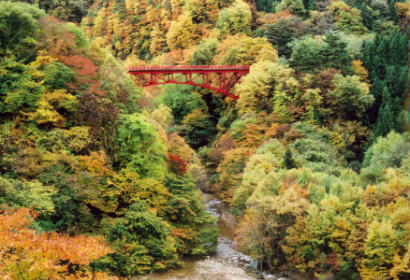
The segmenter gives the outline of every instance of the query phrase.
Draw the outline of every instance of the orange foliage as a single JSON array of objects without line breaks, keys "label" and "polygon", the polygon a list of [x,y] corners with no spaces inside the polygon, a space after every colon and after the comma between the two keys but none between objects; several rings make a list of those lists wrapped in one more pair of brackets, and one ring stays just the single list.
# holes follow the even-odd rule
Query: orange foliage
[{"label": "orange foliage", "polygon": [[175,155],[179,156],[182,160],[190,164],[191,163],[193,162],[193,158],[195,153],[185,141],[184,138],[183,138],[176,133],[172,133],[169,137],[169,139],[167,145],[168,152]]},{"label": "orange foliage", "polygon": [[278,117],[270,115],[269,117],[266,113],[259,113],[256,118],[257,122],[256,124],[250,124],[246,126],[244,130],[241,131],[242,135],[237,141],[239,146],[244,147],[257,147],[267,138],[277,136],[277,130],[280,126],[276,123]]},{"label": "orange foliage", "polygon": [[216,171],[220,174],[220,181],[216,187],[220,192],[220,197],[226,202],[231,202],[235,188],[241,183],[243,175],[242,173],[246,165],[247,160],[254,154],[256,148],[238,148],[229,150],[223,153],[223,159],[221,163],[218,167]]},{"label": "orange foliage", "polygon": [[173,228],[171,234],[169,235],[173,236],[177,236],[183,239],[193,240],[192,234],[192,232],[195,230],[191,228]]},{"label": "orange foliage", "polygon": [[360,60],[354,60],[353,63],[353,69],[355,74],[359,76],[362,82],[364,82],[369,83],[370,81],[368,79],[368,72],[363,65],[362,61]]},{"label": "orange foliage", "polygon": [[234,149],[236,145],[235,140],[230,137],[229,132],[222,135],[219,141],[219,145],[210,151],[208,153],[208,157],[209,155],[211,161],[217,164],[219,164],[222,159],[223,161],[223,155],[226,151]]},{"label": "orange foliage", "polygon": [[74,55],[69,57],[65,57],[63,60],[65,65],[72,66],[69,68],[75,69],[78,75],[83,76],[88,76],[92,77],[96,72],[98,69],[90,59],[83,57],[79,55]]},{"label": "orange foliage", "polygon": [[65,24],[61,22],[56,18],[49,16],[39,22],[40,28],[44,31],[43,36],[39,41],[39,45],[40,49],[45,50],[44,55],[47,55],[56,58],[60,60],[64,57],[72,55],[76,44],[76,36],[68,32],[67,28]]},{"label": "orange foliage", "polygon": [[279,19],[284,18],[290,18],[294,16],[290,13],[289,12],[288,8],[287,11],[279,11],[273,14],[272,13],[268,13],[262,17],[256,20],[257,24],[263,26],[261,27],[265,27],[266,24],[272,24],[276,23]]},{"label": "orange foliage", "polygon": [[260,145],[264,139],[264,134],[267,129],[266,125],[251,124],[246,126],[246,127],[242,132],[243,136],[238,139],[239,143],[240,141],[240,146],[245,147],[256,147]]},{"label": "orange foliage", "polygon": [[34,230],[29,229],[29,225],[37,215],[26,208],[21,208],[17,210],[2,208],[0,218],[0,252],[1,250],[0,274],[2,278],[19,279],[42,279],[59,278],[64,277],[68,269],[68,265],[87,265],[92,261],[113,251],[99,239],[94,237],[79,236],[73,237],[56,233],[47,234],[49,233],[36,234]]}]

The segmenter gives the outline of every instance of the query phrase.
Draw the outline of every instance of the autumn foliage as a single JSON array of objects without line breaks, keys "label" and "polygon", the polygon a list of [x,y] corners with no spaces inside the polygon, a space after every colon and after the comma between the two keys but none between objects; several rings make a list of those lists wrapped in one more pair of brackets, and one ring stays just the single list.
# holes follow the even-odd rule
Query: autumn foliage
[{"label": "autumn foliage", "polygon": [[170,164],[170,171],[175,173],[179,175],[185,174],[187,171],[186,167],[187,165],[181,158],[176,155],[168,154],[168,156]]},{"label": "autumn foliage", "polygon": [[[216,249],[218,234],[216,219],[206,212],[200,196],[201,191],[212,192],[228,205],[238,221],[235,242],[238,248],[271,269],[295,270],[318,279],[401,279],[410,273],[410,178],[410,134],[404,131],[409,125],[408,113],[403,109],[408,102],[408,69],[410,4],[395,1],[237,0],[105,0],[65,1],[35,0],[33,6],[25,1],[0,2],[0,220],[0,276],[13,279],[104,279],[135,276],[177,268],[183,255],[209,254]],[[148,65],[250,65],[250,71],[229,90],[240,98],[235,100],[209,90],[189,85],[170,84],[141,89],[123,67]]]},{"label": "autumn foliage", "polygon": [[0,273],[4,278],[19,279],[59,278],[64,279],[72,266],[86,266],[92,261],[100,257],[113,252],[107,244],[102,242],[100,238],[88,237],[80,235],[73,237],[64,234],[54,233],[37,233],[29,227],[34,218],[38,215],[26,208],[13,209],[13,208],[2,207],[0,218],[0,242],[1,258]]}]

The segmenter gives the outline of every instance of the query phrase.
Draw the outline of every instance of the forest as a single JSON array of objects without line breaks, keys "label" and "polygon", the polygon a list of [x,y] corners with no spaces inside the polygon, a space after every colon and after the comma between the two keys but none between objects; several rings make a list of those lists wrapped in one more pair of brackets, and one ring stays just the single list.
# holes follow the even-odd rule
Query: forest
[{"label": "forest", "polygon": [[[213,193],[226,204],[237,221],[235,244],[240,251],[261,262],[266,269],[296,271],[314,279],[401,280],[410,278],[410,161],[409,70],[410,0],[20,0],[0,0],[0,276],[4,279],[121,279],[182,268],[184,255],[211,255],[217,247],[219,232],[215,217],[206,211],[201,193]],[[214,91],[189,85],[172,84],[142,88],[125,69],[130,66],[176,66],[182,65],[250,65],[250,71],[231,89],[240,99],[235,100]]]}]

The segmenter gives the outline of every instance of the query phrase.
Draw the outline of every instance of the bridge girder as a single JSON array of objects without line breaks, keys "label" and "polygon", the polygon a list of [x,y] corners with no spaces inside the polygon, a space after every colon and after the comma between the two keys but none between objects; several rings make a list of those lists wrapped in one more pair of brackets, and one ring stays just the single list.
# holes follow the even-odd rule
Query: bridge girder
[{"label": "bridge girder", "polygon": [[201,87],[216,91],[221,93],[236,100],[240,98],[229,91],[235,83],[240,83],[240,78],[249,73],[249,66],[152,66],[150,67],[130,67],[127,69],[130,74],[136,76],[136,80],[144,87],[166,84],[183,84]]}]

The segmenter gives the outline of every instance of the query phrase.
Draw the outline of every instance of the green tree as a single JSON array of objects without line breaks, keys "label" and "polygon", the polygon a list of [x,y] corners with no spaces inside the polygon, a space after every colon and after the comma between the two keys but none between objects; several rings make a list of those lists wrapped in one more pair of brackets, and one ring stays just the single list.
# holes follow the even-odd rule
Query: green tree
[{"label": "green tree", "polygon": [[402,134],[392,131],[383,137],[378,137],[371,147],[366,151],[363,162],[363,167],[369,167],[373,166],[384,169],[391,167],[400,167],[403,160],[407,157],[410,150],[410,144],[408,141],[408,135]]},{"label": "green tree", "polygon": [[154,125],[148,123],[143,115],[134,114],[132,115],[122,115],[119,120],[120,124],[118,128],[116,139],[116,143],[119,149],[118,153],[120,165],[123,167],[127,167],[136,172],[143,178],[149,177],[154,178],[160,178],[164,171],[164,163],[165,149],[159,138],[158,133]]},{"label": "green tree", "polygon": [[397,25],[399,21],[399,16],[396,9],[395,4],[400,1],[394,0],[390,0],[389,2],[389,6],[390,20],[392,21]]},{"label": "green tree", "polygon": [[360,119],[363,114],[374,102],[374,98],[372,95],[368,94],[369,90],[367,84],[360,81],[360,79],[357,75],[344,77],[338,73],[334,77],[333,81],[335,88],[334,90],[328,92],[328,97],[330,98],[330,102],[333,113],[341,119],[350,120]]},{"label": "green tree", "polygon": [[386,63],[385,59],[383,55],[379,56],[380,55],[376,55],[374,59],[375,71],[378,77],[382,80],[384,80],[386,72]]},{"label": "green tree", "polygon": [[293,155],[289,147],[286,150],[284,157],[284,165],[286,169],[289,169],[296,168],[295,161],[293,157]]},{"label": "green tree", "polygon": [[190,62],[190,65],[210,65],[212,62],[213,57],[216,55],[216,51],[219,44],[218,40],[214,38],[209,39],[205,40],[198,46],[198,50],[195,51]]},{"label": "green tree", "polygon": [[399,62],[400,66],[405,67],[403,66],[408,66],[409,54],[409,41],[406,33],[402,36],[401,37],[399,43],[398,54],[398,58],[400,58],[398,62]]},{"label": "green tree", "polygon": [[321,51],[325,44],[322,38],[313,38],[308,36],[299,42],[295,40],[292,44],[295,44],[293,48],[291,66],[293,67],[297,67],[298,70],[302,72],[318,73],[321,69],[321,63],[320,59]]},{"label": "green tree", "polygon": [[149,206],[146,201],[139,201],[130,206],[124,218],[116,220],[115,225],[108,230],[107,239],[112,242],[116,252],[94,261],[91,265],[96,270],[104,270],[109,269],[125,276],[129,276],[137,274],[145,274],[151,271],[156,271],[174,266],[178,257],[175,251],[175,240],[169,235],[172,229],[169,224],[161,218],[153,211],[148,208]]},{"label": "green tree", "polygon": [[216,122],[208,112],[203,110],[195,109],[192,113],[188,114],[185,118],[183,122],[185,125],[189,126],[189,130],[186,135],[191,145],[196,148],[206,144],[209,142],[213,142],[215,137],[217,134],[216,126]]},{"label": "green tree", "polygon": [[402,97],[400,91],[399,93],[400,85],[398,84],[399,80],[399,76],[398,73],[400,73],[397,68],[393,65],[386,67],[386,75],[384,81],[384,86],[387,87],[387,88],[390,93],[392,98],[394,99],[398,96]]},{"label": "green tree", "polygon": [[44,75],[45,73],[45,78],[44,82],[45,86],[49,89],[67,89],[67,83],[72,82],[74,81],[75,71],[69,68],[63,64],[59,62],[53,62],[45,67],[43,71]]},{"label": "green tree", "polygon": [[181,124],[184,118],[195,109],[208,110],[207,105],[199,93],[195,92],[193,86],[167,85],[164,88],[164,94],[155,101],[155,102],[159,104],[163,103],[164,104],[171,109],[175,120],[176,124]]},{"label": "green tree", "polygon": [[279,11],[282,10],[284,11],[289,10],[290,13],[294,15],[299,17],[304,18],[306,14],[306,12],[303,1],[301,0],[281,0],[281,2],[275,7],[275,11]]},{"label": "green tree", "polygon": [[389,44],[388,48],[389,52],[389,58],[387,62],[388,65],[394,65],[399,64],[399,60],[403,58],[400,58],[399,55],[399,51],[400,39],[401,37],[399,33],[393,33],[389,38]]},{"label": "green tree", "polygon": [[377,55],[380,57],[384,58],[386,60],[388,56],[388,50],[386,44],[388,39],[387,38],[383,38],[377,48]]},{"label": "green tree", "polygon": [[0,114],[15,113],[20,110],[33,111],[38,107],[41,95],[43,92],[43,88],[41,84],[34,81],[33,80],[31,75],[27,74],[30,68],[23,64],[11,59],[7,59],[6,61],[0,63],[0,71],[3,75],[0,75]]},{"label": "green tree", "polygon": [[328,32],[325,39],[308,37],[304,40],[300,42],[295,41],[292,56],[291,66],[295,67],[300,71],[317,73],[326,68],[334,68],[340,70],[345,75],[353,74],[352,63],[352,57],[347,52],[347,43],[342,41],[339,35],[335,35],[330,32]]},{"label": "green tree", "polygon": [[30,181],[22,180],[18,180],[8,179],[0,177],[1,190],[0,199],[0,206],[6,203],[13,207],[33,207],[34,210],[42,215],[55,213],[54,205],[51,196],[58,194],[54,186],[45,186],[39,182],[35,180]]},{"label": "green tree", "polygon": [[273,12],[275,11],[274,7],[274,3],[277,1],[271,0],[260,0],[256,1],[256,4],[258,11],[263,11],[269,13]]},{"label": "green tree", "polygon": [[361,11],[361,13],[363,20],[363,24],[368,30],[372,30],[374,22],[373,13],[372,9],[366,5],[366,2],[362,0],[363,1],[359,1],[354,4],[353,7],[355,7]]},{"label": "green tree", "polygon": [[318,1],[314,0],[309,0],[307,3],[306,8],[308,11],[312,11],[317,10],[317,6],[316,2]]},{"label": "green tree", "polygon": [[334,34],[330,32],[328,32],[324,41],[326,44],[321,51],[321,55],[320,55],[323,60],[323,68],[335,68],[340,70],[344,75],[348,75],[353,73],[352,66],[352,59],[346,51],[347,43],[343,42],[338,34]]},{"label": "green tree", "polygon": [[26,53],[33,50],[36,44],[35,33],[38,32],[37,27],[36,19],[44,18],[45,14],[44,11],[26,3],[19,3],[0,1],[0,58],[9,55],[22,56],[24,55],[31,56],[33,53]]},{"label": "green tree", "polygon": [[374,45],[372,41],[364,41],[364,44],[362,56],[363,64],[370,74],[371,76],[374,74],[372,74],[375,69],[374,60],[374,49],[375,51]]},{"label": "green tree", "polygon": [[360,10],[356,9],[357,8],[352,8],[351,11],[343,10],[340,11],[338,21],[337,19],[336,24],[339,30],[344,32],[347,33],[352,33],[358,35],[363,35],[367,33],[367,29],[363,24]]},{"label": "green tree", "polygon": [[397,90],[398,94],[401,98],[403,100],[406,98],[408,89],[409,81],[409,77],[408,79],[409,73],[408,65],[403,67],[401,67],[399,71],[398,88]]},{"label": "green tree", "polygon": [[278,51],[279,55],[284,55],[287,57],[289,57],[292,51],[288,44],[295,39],[298,39],[307,34],[309,27],[303,20],[298,17],[293,17],[289,18],[280,18],[276,23],[272,24],[267,24],[264,31],[264,35],[268,40],[274,47]]},{"label": "green tree", "polygon": [[383,83],[377,76],[373,70],[373,74],[372,77],[374,77],[372,86],[370,88],[370,94],[374,95],[375,101],[373,105],[368,111],[368,116],[369,116],[372,123],[376,122],[377,119],[377,115],[383,99],[382,95],[383,89]]},{"label": "green tree", "polygon": [[390,108],[389,103],[386,103],[383,107],[383,104],[380,108],[376,125],[375,136],[384,136],[388,134],[391,130],[394,130],[395,126],[395,120],[394,115],[391,109]]}]

